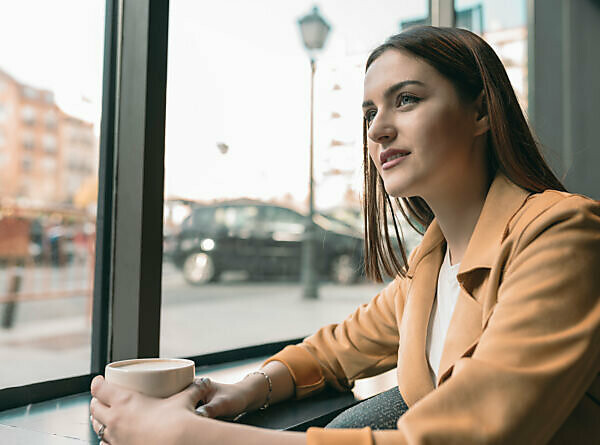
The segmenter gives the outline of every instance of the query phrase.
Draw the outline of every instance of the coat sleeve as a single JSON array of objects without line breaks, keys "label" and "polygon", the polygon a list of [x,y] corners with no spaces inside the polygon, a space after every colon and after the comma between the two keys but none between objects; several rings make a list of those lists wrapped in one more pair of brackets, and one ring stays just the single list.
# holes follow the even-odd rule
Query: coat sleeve
[{"label": "coat sleeve", "polygon": [[341,391],[351,389],[355,379],[376,375],[395,367],[397,362],[398,334],[397,315],[402,313],[405,287],[409,279],[398,277],[368,303],[361,306],[341,323],[325,326],[300,344],[289,346],[269,359],[265,363],[276,360],[287,366],[295,383],[296,397],[301,398],[311,395],[319,391],[327,384]]},{"label": "coat sleeve", "polygon": [[[498,291],[498,300],[487,326],[471,356],[459,359],[454,365],[452,375],[437,388],[414,404],[398,421],[398,430],[374,431],[370,437],[363,431],[310,429],[308,436],[308,444],[447,444],[542,444],[548,442],[582,399],[600,370],[600,204],[577,196],[572,196],[561,201],[534,219],[521,234]],[[586,419],[579,427],[598,432],[598,419]]]}]

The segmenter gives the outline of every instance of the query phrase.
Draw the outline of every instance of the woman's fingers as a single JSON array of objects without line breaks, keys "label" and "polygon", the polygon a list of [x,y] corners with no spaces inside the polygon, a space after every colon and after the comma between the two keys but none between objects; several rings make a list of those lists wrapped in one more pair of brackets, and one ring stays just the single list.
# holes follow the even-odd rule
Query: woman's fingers
[{"label": "woman's fingers", "polygon": [[90,416],[92,423],[92,427],[95,433],[98,435],[103,425],[104,425],[103,435],[102,436],[102,440],[99,445],[105,444],[106,445],[108,444],[109,437],[109,432],[107,427],[95,418],[92,416]]},{"label": "woman's fingers", "polygon": [[198,378],[200,379],[195,379],[193,383],[180,393],[172,397],[182,397],[186,399],[186,404],[191,410],[195,409],[198,404],[206,401],[210,394],[213,390],[212,382],[207,378]]},{"label": "woman's fingers", "polygon": [[100,400],[104,405],[111,406],[114,398],[119,391],[113,387],[106,382],[103,377],[99,375],[94,378],[91,383],[91,392],[92,396]]},{"label": "woman's fingers", "polygon": [[[213,382],[207,377],[197,379],[185,390],[177,396],[180,397],[185,397],[187,400],[187,405],[191,410],[195,409],[197,414],[206,417],[214,418],[220,415],[222,410],[220,410],[218,400],[213,399],[214,393],[217,388]],[[203,405],[196,409],[198,404],[202,404]]]},{"label": "woman's fingers", "polygon": [[203,405],[196,410],[197,414],[201,415],[205,417],[214,418],[220,417],[225,418],[231,418],[236,416],[242,412],[237,403],[229,396],[217,395],[207,403]]},{"label": "woman's fingers", "polygon": [[90,403],[90,414],[93,418],[93,419],[98,421],[102,424],[106,424],[108,422],[109,412],[109,407],[101,402],[95,397],[93,397]]}]

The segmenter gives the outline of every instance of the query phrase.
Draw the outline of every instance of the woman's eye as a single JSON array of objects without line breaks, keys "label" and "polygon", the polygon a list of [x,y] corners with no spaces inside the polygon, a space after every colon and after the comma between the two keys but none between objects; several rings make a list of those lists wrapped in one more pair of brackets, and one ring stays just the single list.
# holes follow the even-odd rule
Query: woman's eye
[{"label": "woman's eye", "polygon": [[415,103],[416,103],[420,100],[417,97],[409,94],[402,94],[398,96],[397,101],[397,107],[409,105]]},{"label": "woman's eye", "polygon": [[368,124],[370,125],[374,118],[376,114],[377,113],[373,110],[369,110],[365,115],[365,119],[367,123]]}]

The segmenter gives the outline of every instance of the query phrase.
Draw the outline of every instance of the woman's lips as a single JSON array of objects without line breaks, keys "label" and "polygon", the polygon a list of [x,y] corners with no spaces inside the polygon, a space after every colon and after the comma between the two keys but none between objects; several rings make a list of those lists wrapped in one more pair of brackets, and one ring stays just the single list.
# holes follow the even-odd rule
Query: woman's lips
[{"label": "woman's lips", "polygon": [[395,155],[390,157],[387,161],[382,164],[382,169],[385,170],[392,168],[404,161],[406,157],[410,156],[410,152],[402,155]]}]

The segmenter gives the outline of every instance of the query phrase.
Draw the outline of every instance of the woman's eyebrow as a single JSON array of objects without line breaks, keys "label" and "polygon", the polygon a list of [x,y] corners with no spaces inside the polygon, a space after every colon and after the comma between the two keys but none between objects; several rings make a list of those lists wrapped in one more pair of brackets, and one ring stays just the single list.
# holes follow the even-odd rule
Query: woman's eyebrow
[{"label": "woman's eyebrow", "polygon": [[[417,80],[406,80],[397,83],[387,88],[384,93],[384,98],[387,99],[399,90],[408,85],[415,84],[422,86],[426,85],[422,82]],[[375,105],[373,104],[375,103],[371,100],[367,100],[362,103],[362,108],[364,108]]]}]

